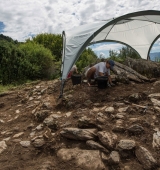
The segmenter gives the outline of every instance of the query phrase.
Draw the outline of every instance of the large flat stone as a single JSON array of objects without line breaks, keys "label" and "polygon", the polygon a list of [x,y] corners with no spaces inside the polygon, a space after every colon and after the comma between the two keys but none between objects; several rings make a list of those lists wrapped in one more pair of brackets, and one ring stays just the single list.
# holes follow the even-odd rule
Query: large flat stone
[{"label": "large flat stone", "polygon": [[78,166],[83,169],[88,170],[86,169],[97,170],[104,170],[105,168],[105,167],[101,159],[100,154],[98,150],[82,150],[77,148],[74,148],[70,149],[60,149],[57,153],[58,158],[64,161],[65,162],[72,161],[72,159],[75,163],[76,164],[75,167]]},{"label": "large flat stone", "polygon": [[118,144],[117,143],[117,148],[120,150],[130,150],[134,148],[135,148],[136,144],[134,140],[130,140],[126,139],[124,140],[120,140]]},{"label": "large flat stone", "polygon": [[71,128],[64,128],[60,133],[62,136],[70,139],[81,140],[91,140],[96,138],[97,129],[87,129]]},{"label": "large flat stone", "polygon": [[151,170],[155,168],[153,167],[155,167],[157,163],[155,159],[153,157],[151,153],[145,148],[141,146],[139,146],[136,150],[135,152],[136,156],[139,161],[143,166],[144,169]]}]

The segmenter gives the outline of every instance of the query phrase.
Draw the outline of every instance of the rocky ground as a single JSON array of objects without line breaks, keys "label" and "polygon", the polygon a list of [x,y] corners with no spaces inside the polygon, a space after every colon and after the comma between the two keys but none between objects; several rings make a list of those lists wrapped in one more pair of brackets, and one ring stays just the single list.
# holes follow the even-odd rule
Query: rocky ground
[{"label": "rocky ground", "polygon": [[0,94],[0,170],[7,170],[83,170],[135,170],[152,169],[160,170],[160,92],[160,81],[143,83],[139,84],[132,82],[125,84],[117,83],[116,87],[111,87],[104,90],[97,89],[97,87],[89,87],[84,83],[80,86],[78,85],[73,87],[70,80],[66,83],[63,100],[56,101],[59,95],[60,83],[57,79],[53,81],[39,82],[36,84],[27,84],[22,88],[18,88],[11,91]]}]

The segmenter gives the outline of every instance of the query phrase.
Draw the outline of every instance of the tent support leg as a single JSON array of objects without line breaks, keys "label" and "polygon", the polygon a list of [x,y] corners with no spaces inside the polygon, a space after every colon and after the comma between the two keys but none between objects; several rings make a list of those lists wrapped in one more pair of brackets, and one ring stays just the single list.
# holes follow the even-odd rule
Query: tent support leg
[{"label": "tent support leg", "polygon": [[60,94],[59,99],[63,97],[63,91],[65,83],[65,79],[61,81]]}]

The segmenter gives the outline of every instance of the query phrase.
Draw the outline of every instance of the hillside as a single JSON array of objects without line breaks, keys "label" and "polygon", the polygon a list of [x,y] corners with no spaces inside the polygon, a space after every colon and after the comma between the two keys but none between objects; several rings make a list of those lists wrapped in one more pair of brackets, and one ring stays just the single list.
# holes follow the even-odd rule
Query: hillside
[{"label": "hillside", "polygon": [[146,83],[139,84],[132,82],[129,84],[118,83],[115,87],[108,88],[104,90],[97,89],[97,87],[89,87],[84,82],[80,87],[79,85],[72,87],[71,80],[67,81],[64,91],[64,96],[63,100],[56,100],[59,95],[59,91],[60,83],[58,79],[53,81],[42,81],[37,84],[25,84],[23,87],[14,89],[11,91],[0,94],[0,128],[1,132],[0,139],[0,169],[7,170],[11,169],[26,170],[79,170],[86,169],[98,170],[102,169],[107,170],[133,170],[154,169],[159,170],[160,166],[160,149],[160,137],[159,133],[160,123],[159,105],[160,93],[160,82]]}]

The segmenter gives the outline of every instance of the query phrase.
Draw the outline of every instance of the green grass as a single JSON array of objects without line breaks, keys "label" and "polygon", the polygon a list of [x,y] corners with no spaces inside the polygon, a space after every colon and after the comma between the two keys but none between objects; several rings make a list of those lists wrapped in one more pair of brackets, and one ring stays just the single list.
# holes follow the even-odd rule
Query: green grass
[{"label": "green grass", "polygon": [[7,86],[0,85],[0,93],[4,93],[3,92],[11,90],[14,86],[12,85],[5,85]]}]

